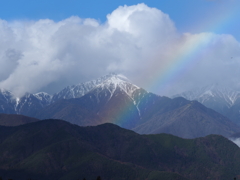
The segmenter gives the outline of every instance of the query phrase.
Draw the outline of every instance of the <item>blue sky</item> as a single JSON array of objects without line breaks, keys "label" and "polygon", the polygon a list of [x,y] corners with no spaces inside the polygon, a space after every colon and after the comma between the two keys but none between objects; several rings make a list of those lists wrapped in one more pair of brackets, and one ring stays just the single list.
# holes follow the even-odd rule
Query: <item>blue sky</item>
[{"label": "blue sky", "polygon": [[[9,21],[21,19],[34,20],[49,18],[55,21],[59,21],[74,15],[84,18],[93,18],[102,22],[102,23],[106,21],[106,15],[110,13],[119,6],[126,5],[134,5],[140,3],[144,3],[150,7],[155,7],[159,9],[170,16],[170,17],[174,22],[179,31],[184,32],[198,33],[201,32],[210,31],[218,33],[225,33],[234,35],[238,39],[240,39],[239,31],[240,27],[239,19],[240,15],[240,1],[236,0],[158,0],[160,1],[152,0],[139,1],[137,0],[117,0],[113,1],[105,0],[100,0],[96,1],[92,0],[16,0],[1,0],[0,5],[0,18]],[[228,14],[233,12],[232,17],[221,25],[223,27],[215,28],[208,25],[200,25],[205,23],[204,22],[209,20],[209,24],[214,24],[216,20],[216,17],[221,17],[224,13]]]}]

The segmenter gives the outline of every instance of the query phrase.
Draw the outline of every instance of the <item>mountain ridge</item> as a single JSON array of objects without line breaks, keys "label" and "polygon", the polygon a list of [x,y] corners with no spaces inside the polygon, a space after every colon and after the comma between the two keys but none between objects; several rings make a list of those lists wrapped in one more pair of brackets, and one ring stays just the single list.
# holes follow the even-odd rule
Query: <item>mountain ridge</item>
[{"label": "mountain ridge", "polygon": [[184,92],[180,94],[175,95],[172,97],[183,97],[189,100],[196,100],[201,103],[207,107],[212,109],[227,117],[235,123],[239,125],[240,125],[240,120],[239,122],[240,114],[240,91],[238,91],[228,88],[214,84],[212,85],[206,86],[201,88],[193,89],[194,90]]},{"label": "mountain ridge", "polygon": [[116,85],[114,86],[120,85],[121,88],[128,94],[128,90],[124,89],[124,83],[122,82],[126,82],[129,81],[126,77],[120,74],[112,73],[109,74],[101,77],[96,79],[96,80],[89,81],[75,85],[68,86],[58,92],[51,95],[45,92],[40,92],[32,94],[33,93],[26,93],[21,97],[16,97],[11,91],[4,89],[0,89],[0,113],[19,114],[20,114],[33,117],[37,110],[47,106],[59,100],[66,99],[77,98],[81,97],[98,86],[102,86],[106,85],[107,82],[111,84],[108,85]]},{"label": "mountain ridge", "polygon": [[3,179],[10,178],[22,180],[31,178],[34,179],[38,178],[47,180],[54,179],[59,179],[63,180],[72,179],[93,179],[100,175],[103,179],[110,180],[114,180],[123,179],[128,180],[137,179],[142,180],[147,179],[152,180],[161,179],[166,180],[171,179],[182,180],[193,179],[197,180],[208,179],[217,179],[221,180],[230,179],[239,175],[240,169],[240,150],[236,145],[224,137],[217,135],[210,135],[205,137],[193,139],[184,139],[168,134],[146,135],[140,135],[132,131],[124,129],[116,125],[108,123],[92,127],[80,127],[61,120],[46,120],[14,127],[6,127],[0,126],[0,153],[4,155],[0,159],[0,171]]},{"label": "mountain ridge", "polygon": [[226,137],[230,136],[235,132],[239,132],[239,127],[232,123],[224,116],[219,116],[219,114],[211,109],[207,108],[198,102],[196,101],[192,101],[185,105],[171,111],[168,111],[162,114],[155,114],[153,118],[145,123],[132,129],[139,134],[150,134],[167,133],[175,135],[181,137],[186,138],[190,138],[203,137],[210,134],[220,134]]},{"label": "mountain ridge", "polygon": [[[53,104],[42,110],[36,117],[40,119],[53,118],[62,119],[81,126],[91,125],[92,126],[98,125],[104,123],[114,123],[124,128],[131,129],[141,134],[160,133],[168,133],[176,135],[180,137],[187,138],[203,137],[204,136],[215,133],[227,137],[236,132],[240,132],[240,128],[224,116],[204,106],[196,101],[189,101],[183,98],[178,98],[172,99],[165,97],[158,96],[140,89],[136,89],[135,96],[130,97],[123,91],[119,88],[114,89],[114,93],[112,95],[107,88],[96,88],[80,98],[70,99],[66,99]],[[93,120],[88,118],[91,114]],[[138,106],[135,105],[137,101]]]},{"label": "mountain ridge", "polygon": [[[62,90],[57,96],[59,99],[54,102],[51,96],[44,92],[33,94],[28,93],[20,99],[17,100],[15,106],[9,106],[9,112],[13,114],[21,114],[40,119],[47,119],[51,118],[56,119],[62,119],[81,126],[92,126],[104,123],[114,123],[124,128],[132,129],[140,133],[159,133],[161,132],[172,133],[181,137],[188,138],[192,138],[204,136],[213,133],[217,133],[225,136],[229,136],[231,131],[228,129],[231,128],[233,133],[240,131],[239,127],[232,124],[232,122],[219,114],[213,113],[199,104],[194,108],[190,109],[194,103],[183,98],[176,98],[172,99],[167,97],[157,95],[149,92],[129,82],[129,81],[124,75],[110,74],[86,83],[89,84],[95,84],[95,86],[83,95],[81,89],[84,84],[74,86],[76,93],[71,90],[67,92],[70,86]],[[11,93],[6,92],[2,99],[8,105],[5,97],[11,96]],[[76,97],[78,91],[80,97]],[[206,122],[211,125],[212,126],[207,126]],[[165,125],[168,120],[168,126]],[[173,131],[169,130],[171,129],[176,129]]]}]

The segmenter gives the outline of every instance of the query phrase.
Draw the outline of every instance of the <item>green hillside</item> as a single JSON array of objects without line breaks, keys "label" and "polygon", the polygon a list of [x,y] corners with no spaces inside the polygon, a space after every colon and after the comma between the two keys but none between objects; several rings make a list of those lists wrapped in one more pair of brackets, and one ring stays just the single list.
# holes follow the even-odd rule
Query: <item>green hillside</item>
[{"label": "green hillside", "polygon": [[159,179],[168,180],[172,179],[176,180],[193,179],[199,180],[206,179],[217,179],[222,180],[231,179],[240,174],[240,151],[238,147],[226,138],[216,135],[211,135],[203,138],[191,139],[184,139],[171,135],[166,134],[152,135],[140,135],[132,131],[126,130],[115,125],[111,124],[105,124],[94,127],[81,127],[59,120],[46,120],[14,127],[6,127],[0,126],[0,172],[3,179],[9,178],[22,180],[31,178],[48,180],[53,179],[67,180],[72,179],[81,179],[92,180],[99,176],[104,180],[150,180]]}]

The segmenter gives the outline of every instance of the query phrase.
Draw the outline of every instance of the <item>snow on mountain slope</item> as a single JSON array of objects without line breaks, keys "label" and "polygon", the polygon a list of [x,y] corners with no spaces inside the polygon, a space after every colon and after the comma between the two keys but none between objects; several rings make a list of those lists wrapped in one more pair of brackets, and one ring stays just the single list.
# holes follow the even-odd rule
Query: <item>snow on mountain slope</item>
[{"label": "snow on mountain slope", "polygon": [[[140,91],[145,91],[135,85],[131,84],[127,78],[122,75],[111,74],[98,79],[98,84],[84,95],[82,97],[76,98],[64,99],[54,102],[49,106],[43,109],[42,113],[39,113],[37,117],[41,119],[46,118],[60,118],[68,121],[74,123],[81,125],[95,125],[100,123],[116,123],[126,128],[131,128],[138,124],[141,114],[140,110],[137,107],[139,103],[137,104],[135,99],[140,100],[139,95],[143,95]],[[90,111],[93,116],[93,123],[89,116]]]},{"label": "snow on mountain slope", "polygon": [[109,74],[101,77],[95,80],[90,81],[83,83],[78,84],[76,85],[68,86],[59,92],[53,95],[52,102],[56,102],[57,100],[64,99],[78,98],[81,97],[90,91],[97,87],[100,88],[104,86],[104,83],[106,87],[109,86],[109,90],[112,92],[117,85],[118,84],[120,88],[126,91],[124,92],[130,93],[131,89],[125,82],[129,81],[125,76],[113,73],[111,73]]},{"label": "snow on mountain slope", "polygon": [[212,109],[218,112],[227,117],[235,123],[240,125],[240,120],[239,122],[240,114],[240,91],[238,91],[228,88],[219,86],[215,84],[213,85],[212,85],[186,92],[173,96],[174,97],[183,97],[189,100],[196,100],[201,103],[207,107]]},{"label": "snow on mountain slope", "polygon": [[50,104],[52,96],[44,92],[40,92],[35,94],[27,93],[23,96],[24,97],[14,99],[14,105],[16,113],[17,114],[21,114],[30,116],[34,116],[33,115],[37,110],[42,108]]},{"label": "snow on mountain slope", "polygon": [[95,92],[99,92],[103,90],[103,89],[108,90],[111,95],[109,98],[111,98],[113,94],[117,89],[118,88],[122,91],[126,93],[132,100],[133,98],[133,94],[137,89],[141,89],[139,87],[135,85],[128,82],[129,81],[126,77],[122,75],[113,74],[104,81],[100,84],[95,87],[94,89],[98,90]]},{"label": "snow on mountain slope", "polygon": [[64,99],[78,98],[81,97],[92,90],[96,88],[100,91],[104,88],[108,90],[110,94],[113,94],[116,89],[119,88],[125,93],[132,99],[133,93],[136,89],[140,88],[128,82],[129,81],[125,76],[112,73],[94,80],[82,83],[76,85],[68,86],[59,92],[54,94],[53,96],[47,93],[43,92],[35,93],[36,94],[27,93],[22,97],[16,97],[9,91],[0,88],[0,112],[4,113],[21,114],[31,116],[39,109],[40,109],[59,100]]},{"label": "snow on mountain slope", "polygon": [[7,102],[11,102],[14,97],[13,93],[9,91],[4,89],[0,89],[0,100],[3,101]]},{"label": "snow on mountain slope", "polygon": [[240,98],[240,91],[236,91],[229,88],[219,86],[215,84],[212,85],[203,87],[204,88],[199,88],[189,91],[179,94],[172,96],[175,97],[183,97],[189,100],[196,100],[203,104],[207,104],[211,102],[218,102],[223,104],[229,108],[233,106],[236,101]]},{"label": "snow on mountain slope", "polygon": [[33,94],[38,100],[39,98],[40,103],[44,106],[50,104],[52,99],[52,95],[47,94],[49,93],[42,92],[38,92],[40,93]]},{"label": "snow on mountain slope", "polygon": [[33,94],[27,93],[22,97],[21,98],[15,97],[15,95],[11,92],[7,90],[3,89],[0,89],[0,113],[15,114],[20,114],[32,116],[30,115],[34,113],[33,112],[40,108],[42,108],[50,104],[52,96],[46,93],[42,93],[44,92]]},{"label": "snow on mountain slope", "polygon": [[[138,107],[139,103],[137,102],[137,91],[141,91],[141,88],[129,82],[129,79],[128,79],[124,76],[120,74],[110,74],[107,79],[103,81],[89,92],[91,95],[91,97],[97,100],[97,103],[103,103],[106,105],[108,102],[111,103],[114,101],[116,103],[120,103],[115,100],[119,97],[120,97],[128,101],[128,103],[133,105],[135,109],[138,113],[139,118],[141,118],[141,113]],[[139,95],[141,93],[139,92],[138,92]],[[143,90],[142,90],[142,91],[146,92]],[[116,105],[111,105],[114,106]]]},{"label": "snow on mountain slope", "polygon": [[15,113],[14,107],[13,102],[14,104],[14,97],[13,93],[9,91],[4,89],[0,89],[0,113]]}]

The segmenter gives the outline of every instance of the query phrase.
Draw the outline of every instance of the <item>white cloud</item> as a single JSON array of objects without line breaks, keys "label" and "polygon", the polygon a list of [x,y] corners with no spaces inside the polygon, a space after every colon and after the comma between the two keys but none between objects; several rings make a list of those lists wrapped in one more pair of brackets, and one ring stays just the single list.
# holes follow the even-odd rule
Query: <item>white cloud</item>
[{"label": "white cloud", "polygon": [[240,138],[236,138],[234,139],[228,139],[230,140],[234,143],[239,147],[240,147]]},{"label": "white cloud", "polygon": [[[47,19],[35,21],[18,21],[8,22],[0,19],[0,87],[11,90],[19,97],[26,92],[36,92],[42,90],[53,92],[67,85],[83,82],[114,71],[123,73],[135,83],[151,91],[158,93],[172,93],[197,85],[216,82],[222,82],[236,86],[240,86],[238,78],[240,57],[239,44],[231,35],[218,35],[210,33],[192,34],[180,34],[177,30],[169,16],[156,8],[151,8],[142,3],[134,6],[121,6],[111,13],[107,15],[107,20],[103,25],[94,19],[83,19],[74,16],[64,20],[57,22]],[[186,67],[176,66],[172,77],[167,83],[158,83],[159,77],[168,75],[163,72],[168,70],[171,65],[177,62],[186,48],[192,45],[196,45],[196,52],[190,57],[195,59],[186,64]],[[155,84],[154,88],[151,84]]]}]

